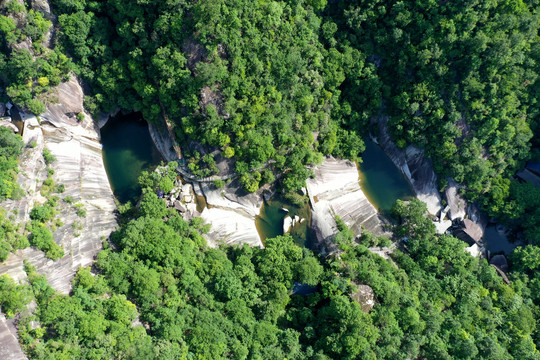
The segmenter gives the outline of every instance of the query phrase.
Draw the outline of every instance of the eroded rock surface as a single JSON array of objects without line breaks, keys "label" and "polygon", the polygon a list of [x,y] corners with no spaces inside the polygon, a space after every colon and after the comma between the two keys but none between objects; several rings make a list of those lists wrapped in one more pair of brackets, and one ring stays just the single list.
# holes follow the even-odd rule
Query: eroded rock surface
[{"label": "eroded rock surface", "polygon": [[255,225],[255,218],[260,212],[263,201],[262,196],[259,192],[252,194],[246,194],[241,188],[237,181],[233,181],[222,189],[218,189],[211,182],[200,182],[198,185],[204,195],[209,206],[202,211],[201,216],[207,224],[211,224],[211,230],[206,236],[209,246],[216,246],[220,244],[241,244],[246,243],[252,246],[264,247]]},{"label": "eroded rock surface", "polygon": [[[209,233],[205,235],[208,245],[215,247],[221,244],[239,244],[246,243],[252,246],[264,247],[255,225],[255,217],[259,214],[263,201],[262,191],[252,194],[248,194],[243,191],[237,180],[230,181],[222,190],[215,187],[211,179],[206,179],[199,181],[187,178],[185,172],[180,172],[184,179],[192,183],[195,193],[205,197],[208,206],[199,214],[211,227]],[[150,124],[149,128],[151,136],[157,149],[167,161],[178,161],[177,155],[173,147],[174,143],[166,129]],[[223,178],[229,177],[226,173]]]},{"label": "eroded rock surface", "polygon": [[357,165],[347,160],[339,160],[332,158],[326,158],[321,165],[314,168],[315,178],[306,180],[307,190],[312,208],[312,228],[315,234],[316,243],[331,252],[333,238],[338,231],[334,216],[338,215],[355,234],[359,235],[363,227],[369,232],[377,236],[388,235],[383,228],[384,224],[376,209],[368,200],[361,189],[359,182]]},{"label": "eroded rock surface", "polygon": [[75,114],[85,111],[82,107],[82,90],[75,79],[59,86],[56,95],[59,103],[49,105],[46,112],[41,117],[41,125],[36,117],[22,114],[25,126],[23,134],[23,142],[27,145],[21,157],[19,181],[27,195],[21,201],[7,201],[0,204],[11,213],[16,213],[18,222],[25,222],[29,220],[29,212],[33,207],[46,201],[40,193],[41,185],[47,174],[42,154],[45,147],[57,158],[50,166],[54,171],[53,178],[56,184],[64,184],[65,192],[57,195],[62,199],[69,195],[76,202],[80,202],[87,214],[83,217],[78,216],[73,205],[58,200],[57,217],[64,223],[54,233],[55,241],[64,248],[65,256],[57,261],[48,260],[43,252],[33,247],[26,248],[10,255],[6,261],[0,265],[0,274],[8,273],[17,281],[24,281],[26,277],[23,268],[23,260],[27,259],[37,268],[37,272],[46,275],[51,287],[66,294],[71,290],[70,281],[78,267],[91,265],[94,258],[101,248],[101,242],[110,235],[117,225],[114,213],[116,207],[103,163],[99,132],[90,115],[86,114],[84,121],[78,121]]},{"label": "eroded rock surface", "polygon": [[370,286],[356,283],[351,284],[358,290],[352,292],[350,296],[355,301],[360,304],[363,312],[368,314],[372,310],[375,305],[376,299],[374,292]]},{"label": "eroded rock surface", "polygon": [[446,187],[445,193],[447,201],[449,208],[448,215],[450,220],[463,219],[466,217],[466,212],[467,202],[459,192],[459,187],[456,181],[452,179],[449,179],[447,189]]},{"label": "eroded rock surface", "polygon": [[0,311],[0,358],[10,360],[22,360],[27,358],[21,349],[17,337],[17,331],[14,325],[13,319],[7,319]]}]

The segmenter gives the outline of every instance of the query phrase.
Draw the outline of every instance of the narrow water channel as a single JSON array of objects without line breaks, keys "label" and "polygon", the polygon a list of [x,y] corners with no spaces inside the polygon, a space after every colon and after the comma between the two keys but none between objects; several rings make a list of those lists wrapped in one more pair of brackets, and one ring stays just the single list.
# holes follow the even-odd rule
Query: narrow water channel
[{"label": "narrow water channel", "polygon": [[153,169],[161,162],[162,158],[159,152],[153,143],[148,128],[148,124],[145,122],[140,113],[131,113],[126,115],[120,114],[111,118],[101,130],[101,136],[103,147],[103,155],[104,163],[113,192],[120,202],[135,201],[140,194],[141,190],[138,184],[138,178],[143,171]]},{"label": "narrow water channel", "polygon": [[382,149],[381,147],[369,139],[365,139],[366,150],[361,155],[363,161],[359,165],[359,171],[360,185],[364,193],[368,199],[377,209],[377,210],[385,215],[389,215],[390,211],[396,200],[400,199],[403,200],[414,198],[414,193],[408,181]]}]

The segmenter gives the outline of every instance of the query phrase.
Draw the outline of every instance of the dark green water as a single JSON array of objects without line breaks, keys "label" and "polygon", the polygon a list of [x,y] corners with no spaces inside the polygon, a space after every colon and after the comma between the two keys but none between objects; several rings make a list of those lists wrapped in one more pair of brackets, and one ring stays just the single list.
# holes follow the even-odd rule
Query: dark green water
[{"label": "dark green water", "polygon": [[512,243],[503,232],[498,231],[495,225],[490,225],[486,227],[484,235],[484,240],[486,244],[486,248],[493,254],[503,252],[507,254],[511,253],[517,246],[517,244]]},{"label": "dark green water", "polygon": [[[294,239],[296,243],[309,248],[311,245],[310,233],[311,219],[311,212],[309,204],[299,207],[278,199],[267,201],[264,203],[261,209],[260,215],[256,217],[255,223],[263,244],[266,239],[275,237],[283,234],[283,220],[288,214],[292,219],[296,215],[305,220],[301,223],[296,224],[289,233]],[[289,212],[282,210],[284,208],[288,209]]]},{"label": "dark green water", "polygon": [[141,190],[138,184],[138,178],[143,170],[151,170],[159,164],[162,159],[160,154],[153,144],[148,128],[147,124],[143,119],[141,113],[132,113],[125,115],[120,114],[110,119],[107,123],[101,130],[101,135],[103,147],[103,155],[104,163],[113,192],[120,202],[134,201],[140,195]]},{"label": "dark green water", "polygon": [[414,195],[412,188],[407,180],[382,149],[370,139],[365,139],[366,148],[362,156],[363,162],[359,164],[360,184],[363,191],[371,203],[382,213],[388,215],[392,207],[397,199],[405,199],[412,198]]}]

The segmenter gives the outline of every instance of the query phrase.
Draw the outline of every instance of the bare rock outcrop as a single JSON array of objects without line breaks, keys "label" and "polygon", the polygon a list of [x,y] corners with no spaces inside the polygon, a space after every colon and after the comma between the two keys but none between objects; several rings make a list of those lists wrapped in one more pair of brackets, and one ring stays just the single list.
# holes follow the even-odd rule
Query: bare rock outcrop
[{"label": "bare rock outcrop", "polygon": [[15,132],[16,133],[20,132],[19,131],[19,130],[12,122],[3,120],[0,120],[0,127],[5,127],[9,128]]},{"label": "bare rock outcrop", "polygon": [[22,360],[27,358],[21,349],[18,341],[16,328],[15,328],[13,319],[7,319],[0,311],[0,358],[4,359],[13,360]]},{"label": "bare rock outcrop", "polygon": [[6,261],[0,265],[0,274],[7,273],[15,279],[24,281],[23,260],[27,259],[37,268],[37,272],[46,275],[51,287],[66,294],[72,289],[70,282],[78,267],[91,265],[95,256],[101,248],[101,242],[110,235],[117,225],[114,213],[116,206],[103,163],[99,132],[90,115],[86,114],[84,120],[80,121],[75,117],[75,113],[84,112],[82,105],[82,90],[76,80],[72,79],[68,82],[60,85],[56,94],[59,103],[49,105],[46,112],[41,116],[41,124],[35,116],[22,115],[24,122],[23,140],[27,145],[21,157],[21,169],[18,181],[26,192],[26,196],[20,201],[6,201],[0,205],[11,212],[15,210],[19,222],[29,221],[29,211],[37,204],[42,204],[45,200],[40,193],[41,183],[48,176],[42,154],[46,147],[57,160],[50,165],[54,172],[53,178],[56,184],[64,184],[65,190],[61,197],[69,196],[81,204],[86,212],[84,217],[78,216],[72,205],[59,201],[58,216],[64,224],[54,231],[55,241],[64,248],[65,256],[57,261],[48,260],[43,252],[33,247],[26,248],[10,255]]},{"label": "bare rock outcrop", "polygon": [[449,218],[453,221],[459,219],[465,219],[466,215],[467,202],[459,192],[459,186],[455,180],[449,178],[448,185],[445,191],[446,200],[449,207],[448,214]]},{"label": "bare rock outcrop", "polygon": [[375,294],[373,290],[370,286],[356,283],[352,283],[352,286],[357,289],[353,291],[350,296],[356,302],[360,304],[363,312],[368,314],[372,310],[375,305],[376,299]]},{"label": "bare rock outcrop", "polygon": [[361,189],[359,182],[359,176],[356,164],[346,160],[338,160],[330,157],[325,159],[320,165],[314,168],[315,178],[306,180],[306,185],[312,208],[312,226],[318,246],[330,252],[333,246],[332,242],[335,235],[338,231],[334,216],[340,216],[347,226],[358,236],[363,228],[377,236],[389,234],[383,228],[384,223],[376,209],[369,201]]},{"label": "bare rock outcrop", "polygon": [[263,247],[263,245],[255,225],[255,218],[260,212],[263,201],[262,194],[259,192],[251,194],[245,193],[237,180],[228,184],[222,189],[218,189],[210,182],[201,182],[197,184],[204,195],[209,206],[202,211],[201,216],[207,224],[211,224],[211,230],[206,236],[208,242],[210,246],[216,246],[220,244],[241,244],[245,243],[251,246]]}]

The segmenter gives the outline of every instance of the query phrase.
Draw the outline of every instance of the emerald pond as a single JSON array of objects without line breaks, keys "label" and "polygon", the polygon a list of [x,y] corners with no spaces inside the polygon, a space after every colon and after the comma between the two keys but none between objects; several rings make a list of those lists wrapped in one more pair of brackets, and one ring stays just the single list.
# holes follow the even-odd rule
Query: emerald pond
[{"label": "emerald pond", "polygon": [[361,154],[362,160],[359,164],[359,171],[360,185],[364,193],[369,200],[377,209],[381,213],[388,215],[395,201],[399,199],[409,199],[413,197],[414,193],[409,182],[382,149],[379,145],[375,144],[371,139],[365,139],[366,150]]},{"label": "emerald pond", "polygon": [[141,175],[142,171],[151,170],[159,164],[162,159],[151,138],[147,124],[140,113],[131,113],[126,115],[120,114],[111,118],[101,130],[101,136],[103,147],[103,155],[104,163],[113,192],[118,200],[123,203],[129,201],[134,201],[140,194],[140,188],[138,184],[138,177]]}]

